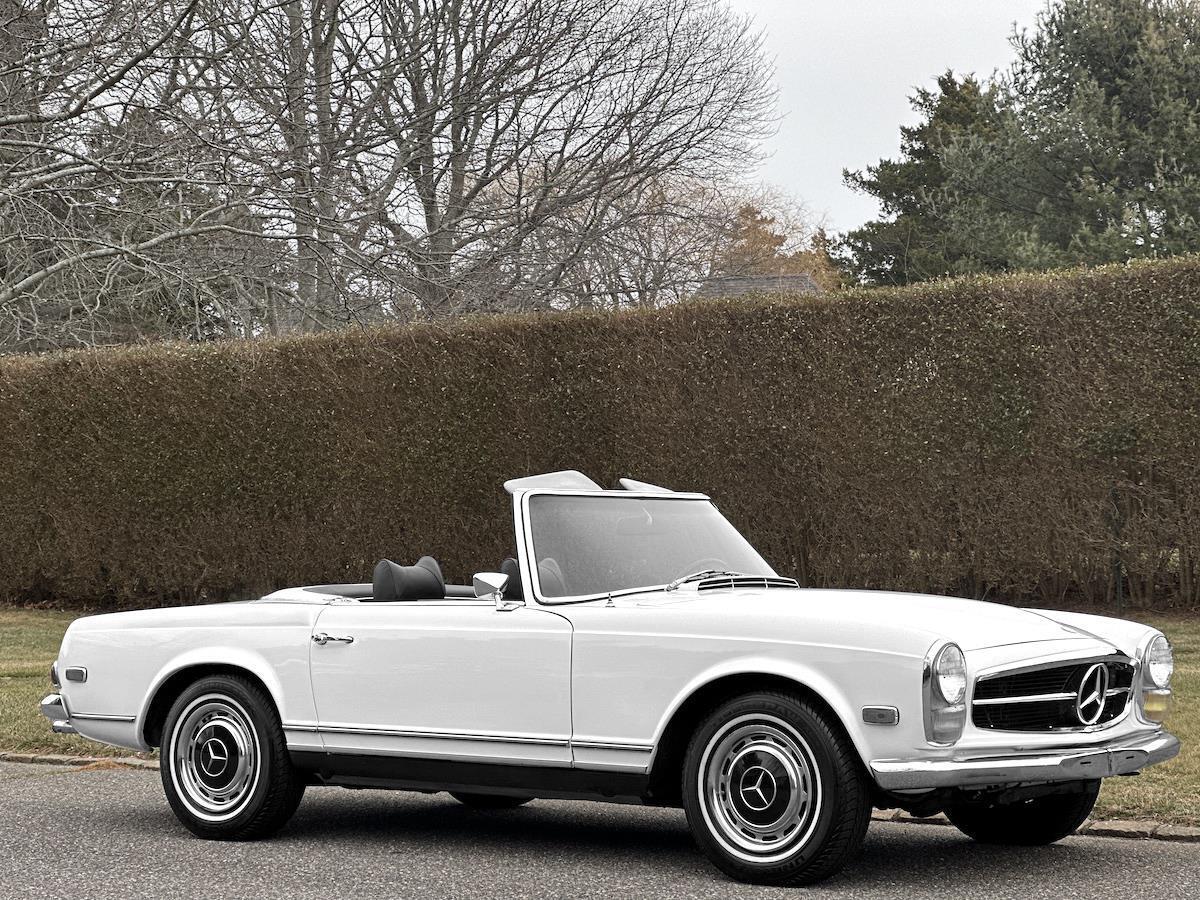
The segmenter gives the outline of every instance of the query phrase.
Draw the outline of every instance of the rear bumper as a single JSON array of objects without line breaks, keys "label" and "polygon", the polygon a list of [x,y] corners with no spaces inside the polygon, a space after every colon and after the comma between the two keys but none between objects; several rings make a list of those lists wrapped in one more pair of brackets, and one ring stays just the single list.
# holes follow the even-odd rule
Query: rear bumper
[{"label": "rear bumper", "polygon": [[953,758],[941,760],[875,760],[869,763],[876,782],[884,790],[918,790],[948,787],[977,787],[1005,784],[1085,780],[1134,773],[1148,766],[1169,760],[1179,753],[1180,745],[1177,737],[1165,732],[1158,732],[1148,737],[1123,739],[1094,747],[1031,752],[1009,755]]},{"label": "rear bumper", "polygon": [[73,734],[77,732],[70,719],[65,700],[60,694],[54,693],[46,696],[40,703],[40,712],[51,722],[53,731],[57,733]]}]

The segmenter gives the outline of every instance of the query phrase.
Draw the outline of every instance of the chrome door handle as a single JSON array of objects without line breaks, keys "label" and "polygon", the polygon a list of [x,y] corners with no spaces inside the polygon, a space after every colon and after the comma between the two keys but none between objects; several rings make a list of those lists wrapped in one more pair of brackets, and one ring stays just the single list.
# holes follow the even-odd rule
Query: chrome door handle
[{"label": "chrome door handle", "polygon": [[329,642],[339,642],[349,644],[354,643],[354,636],[337,637],[339,636],[332,636],[322,632],[312,634],[312,640],[319,645],[324,645]]}]

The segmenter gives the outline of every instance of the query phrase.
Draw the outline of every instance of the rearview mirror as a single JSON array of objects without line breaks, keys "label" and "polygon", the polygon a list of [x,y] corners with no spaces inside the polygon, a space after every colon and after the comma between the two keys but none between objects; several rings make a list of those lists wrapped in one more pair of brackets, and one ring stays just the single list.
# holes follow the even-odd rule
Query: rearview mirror
[{"label": "rearview mirror", "polygon": [[484,572],[473,575],[473,584],[475,596],[480,599],[491,598],[495,600],[498,609],[505,609],[503,593],[509,581],[509,576],[505,574],[492,572]]}]

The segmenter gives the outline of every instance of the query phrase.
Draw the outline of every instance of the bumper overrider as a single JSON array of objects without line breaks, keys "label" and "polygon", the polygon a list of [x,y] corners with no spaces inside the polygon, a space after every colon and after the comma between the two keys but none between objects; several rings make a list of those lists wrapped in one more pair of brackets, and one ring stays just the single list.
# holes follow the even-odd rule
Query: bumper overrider
[{"label": "bumper overrider", "polygon": [[51,723],[54,733],[75,734],[78,733],[71,722],[65,699],[59,694],[53,693],[46,696],[40,703],[40,711]]},{"label": "bumper overrider", "polygon": [[1005,784],[1074,781],[1135,773],[1148,766],[1169,760],[1180,752],[1179,739],[1166,732],[1157,732],[1148,736],[1130,736],[1092,747],[1030,751],[1017,754],[967,756],[933,760],[872,760],[870,766],[876,782],[885,790],[919,790],[952,787],[980,787]]}]

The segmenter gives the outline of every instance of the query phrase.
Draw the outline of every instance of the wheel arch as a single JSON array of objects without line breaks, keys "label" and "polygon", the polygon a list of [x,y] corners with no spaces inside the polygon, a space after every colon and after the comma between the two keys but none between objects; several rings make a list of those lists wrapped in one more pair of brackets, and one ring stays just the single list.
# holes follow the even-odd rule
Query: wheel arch
[{"label": "wheel arch", "polygon": [[703,720],[714,708],[732,698],[757,691],[777,691],[800,696],[821,708],[850,741],[864,766],[868,765],[869,757],[863,736],[855,727],[849,703],[842,693],[828,681],[809,673],[785,671],[764,662],[709,674],[685,690],[664,718],[655,741],[649,768],[649,794],[658,803],[675,806],[680,804],[680,772],[691,736]]},{"label": "wheel arch", "polygon": [[148,749],[161,746],[162,730],[171,707],[187,687],[201,678],[213,675],[233,675],[243,677],[260,687],[271,699],[277,713],[282,717],[281,692],[278,682],[264,665],[251,659],[238,658],[240,654],[221,654],[220,656],[183,658],[160,673],[149,693],[138,721],[138,736]]}]

